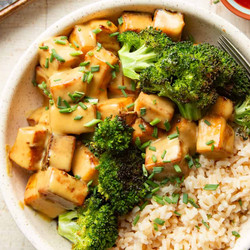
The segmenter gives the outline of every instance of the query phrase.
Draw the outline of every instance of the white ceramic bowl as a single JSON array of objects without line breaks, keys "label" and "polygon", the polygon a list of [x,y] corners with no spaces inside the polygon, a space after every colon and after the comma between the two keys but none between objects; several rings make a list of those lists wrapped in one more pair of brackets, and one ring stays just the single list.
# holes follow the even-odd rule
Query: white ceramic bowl
[{"label": "white ceramic bowl", "polygon": [[[193,35],[197,41],[215,43],[221,33],[227,33],[227,35],[238,47],[250,61],[250,41],[236,28],[218,16],[212,13],[183,1],[170,0],[166,1],[160,0],[105,0],[82,8],[64,17],[45,31],[28,49],[17,64],[10,77],[2,94],[0,108],[1,112],[0,129],[1,127],[0,140],[0,180],[2,192],[8,208],[20,229],[24,234],[36,248],[41,250],[60,249],[71,249],[71,244],[66,240],[59,236],[56,231],[56,221],[50,223],[44,219],[31,209],[27,207],[21,209],[18,202],[23,200],[23,196],[28,177],[26,172],[19,168],[13,168],[13,178],[8,177],[6,170],[5,149],[6,144],[12,145],[15,139],[18,128],[27,125],[25,117],[26,112],[37,107],[42,104],[42,98],[36,89],[32,86],[31,81],[34,74],[34,68],[37,63],[37,49],[40,41],[51,36],[65,34],[69,33],[74,24],[84,22],[94,18],[108,17],[112,20],[116,20],[120,15],[123,10],[144,11],[152,12],[157,8],[164,8],[181,12],[185,14],[185,19],[186,25],[184,33],[188,33]],[[250,232],[250,221],[244,225],[241,235],[234,249],[240,250],[250,248],[250,240],[248,236]]]}]

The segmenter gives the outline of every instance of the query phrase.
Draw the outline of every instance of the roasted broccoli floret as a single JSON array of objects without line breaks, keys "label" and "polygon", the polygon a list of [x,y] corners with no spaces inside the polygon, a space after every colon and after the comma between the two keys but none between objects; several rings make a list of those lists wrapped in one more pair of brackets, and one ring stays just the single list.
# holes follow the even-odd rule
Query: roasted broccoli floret
[{"label": "roasted broccoli floret", "polygon": [[142,172],[142,165],[144,161],[141,155],[141,151],[132,145],[126,150],[126,153],[122,152],[116,156],[112,155],[107,152],[101,155],[100,160],[100,164],[97,169],[99,170],[99,179],[98,190],[110,203],[112,207],[118,215],[123,215],[132,210],[134,206],[138,204],[145,196],[147,192],[144,186],[145,178]]},{"label": "roasted broccoli floret", "polygon": [[117,217],[114,213],[112,207],[105,200],[100,197],[92,196],[85,201],[84,207],[78,209],[73,211],[67,212],[59,216],[58,225],[58,233],[69,240],[73,243],[73,249],[78,250],[103,250],[112,247],[115,243],[118,236],[118,224]]},{"label": "roasted broccoli floret", "polygon": [[216,90],[213,86],[213,83],[219,70],[219,61],[217,55],[210,50],[208,45],[199,45],[195,46],[190,42],[180,42],[168,46],[168,48],[162,53],[162,57],[152,66],[144,70],[140,75],[140,82],[142,90],[147,93],[153,93],[170,98],[174,102],[176,103],[183,117],[192,120],[197,120],[201,118],[212,104],[214,104],[218,96]]},{"label": "roasted broccoli floret", "polygon": [[133,129],[127,125],[125,123],[122,119],[117,116],[113,119],[111,117],[107,118],[102,122],[100,122],[96,128],[93,139],[93,142],[90,143],[90,149],[93,151],[97,152],[99,154],[104,152],[107,151],[111,153],[118,153],[128,148],[131,141]]},{"label": "roasted broccoli floret", "polygon": [[249,97],[248,95],[244,101],[242,101],[238,102],[235,107],[235,113],[234,122],[242,126],[243,130],[245,134],[250,135],[250,94]]},{"label": "roasted broccoli floret", "polygon": [[122,44],[122,48],[118,52],[121,62],[122,62],[123,74],[129,78],[139,80],[139,72],[153,64],[157,59],[158,55],[168,43],[172,42],[166,35],[161,33],[161,31],[154,30],[151,26],[151,28],[143,30],[140,34],[130,31],[121,33],[118,37],[118,41]]}]

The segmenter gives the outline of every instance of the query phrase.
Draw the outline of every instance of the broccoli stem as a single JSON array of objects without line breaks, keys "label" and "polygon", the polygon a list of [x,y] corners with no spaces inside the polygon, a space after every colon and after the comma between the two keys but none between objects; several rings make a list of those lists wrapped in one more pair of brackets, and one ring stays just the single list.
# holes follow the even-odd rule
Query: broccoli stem
[{"label": "broccoli stem", "polygon": [[190,120],[197,120],[201,119],[204,114],[201,110],[197,108],[197,104],[193,103],[188,103],[184,104],[180,103],[177,103],[177,105],[182,116],[187,119]]}]

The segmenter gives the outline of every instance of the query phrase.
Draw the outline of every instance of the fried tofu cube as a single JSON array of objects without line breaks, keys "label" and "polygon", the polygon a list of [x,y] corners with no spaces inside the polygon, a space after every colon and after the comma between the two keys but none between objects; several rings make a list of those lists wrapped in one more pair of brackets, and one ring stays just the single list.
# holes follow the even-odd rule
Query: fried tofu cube
[{"label": "fried tofu cube", "polygon": [[[69,42],[66,40],[61,40],[61,37],[53,37],[41,43],[39,47],[43,47],[44,48],[48,47],[48,49],[39,49],[38,52],[39,58],[39,62],[41,66],[44,70],[45,74],[49,77],[55,73],[56,71],[60,71],[76,67],[79,65],[83,58],[83,54],[77,55],[76,56],[77,51],[69,46]],[[58,44],[57,42],[58,40],[64,43],[66,44]],[[47,66],[46,68],[46,64],[48,64]]]},{"label": "fried tofu cube", "polygon": [[50,200],[55,202],[59,204],[66,209],[73,209],[77,206],[81,206],[83,203],[87,195],[87,187],[86,183],[76,179],[72,176],[63,171],[56,168],[49,167],[45,172],[45,177],[44,181],[38,191],[44,196]]},{"label": "fried tofu cube", "polygon": [[[135,111],[137,112],[138,116],[143,118],[146,122],[150,123],[151,122],[156,118],[160,119],[160,121],[156,126],[162,129],[165,129],[164,122],[166,121],[170,122],[171,121],[174,114],[174,106],[173,102],[168,99],[164,97],[160,97],[156,95],[149,95],[142,92],[141,92],[135,102]],[[146,109],[146,113],[142,115],[141,110],[142,109]]]},{"label": "fried tofu cube", "polygon": [[75,176],[80,176],[83,181],[88,182],[92,180],[97,181],[98,174],[98,170],[96,168],[99,164],[98,158],[96,158],[92,152],[86,146],[79,144],[78,144],[76,148],[72,164],[72,171]]},{"label": "fried tofu cube", "polygon": [[[151,173],[155,167],[163,167],[163,171],[161,173],[155,174],[154,178],[161,180],[167,177],[180,176],[188,174],[189,170],[185,156],[187,153],[186,149],[183,145],[182,141],[178,138],[171,139],[167,136],[164,136],[159,139],[152,142],[151,147],[147,147],[146,151],[145,166],[147,170]],[[151,150],[155,147],[155,151]]]},{"label": "fried tofu cube", "polygon": [[163,131],[160,129],[158,129],[157,138],[153,136],[154,134],[154,127],[150,125],[150,124],[146,122],[141,118],[137,118],[132,126],[133,130],[134,128],[133,135],[133,141],[135,141],[137,137],[140,139],[141,143],[147,142],[147,141],[151,140],[155,140],[163,135]]},{"label": "fried tofu cube", "polygon": [[101,116],[103,120],[107,117],[113,116],[114,117],[120,114],[121,112],[126,111],[131,111],[133,110],[133,106],[131,107],[126,107],[129,105],[134,103],[134,98],[132,97],[123,97],[119,98],[114,98],[106,100],[101,103],[97,104],[97,109],[101,114]]},{"label": "fried tofu cube", "polygon": [[55,103],[57,103],[58,98],[61,96],[62,100],[66,100],[67,102],[72,103],[73,101],[69,94],[73,94],[75,91],[84,93],[85,94],[87,90],[87,83],[82,81],[82,78],[83,74],[80,67],[76,67],[78,68],[71,69],[53,74],[49,79],[50,90]]},{"label": "fried tofu cube", "polygon": [[150,13],[145,13],[139,12],[141,13],[133,12],[125,12],[122,14],[122,18],[123,22],[122,25],[119,25],[119,29],[120,33],[127,31],[130,31],[139,32],[143,30],[148,27],[153,26],[152,19],[152,17]]},{"label": "fried tofu cube", "polygon": [[35,77],[36,75],[35,79],[37,84],[42,84],[40,83],[45,82],[49,88],[48,81],[49,79],[44,69],[40,66],[36,66],[35,72],[36,70]]},{"label": "fried tofu cube", "polygon": [[26,170],[36,171],[41,169],[46,147],[46,141],[48,133],[47,129],[43,126],[36,126],[34,127],[29,127],[19,128],[15,143],[14,144],[10,151],[9,157],[13,161],[18,165],[23,168],[28,169]]},{"label": "fried tofu cube", "polygon": [[104,20],[96,20],[90,21],[90,23],[89,24],[92,29],[92,30],[99,29],[102,31],[96,34],[96,42],[99,42],[102,46],[103,47],[108,50],[114,52],[114,51],[118,51],[120,48],[119,42],[118,42],[116,37],[115,36],[111,36],[109,35],[118,31],[118,30],[117,26],[113,23],[108,20]]},{"label": "fried tofu cube", "polygon": [[86,68],[87,71],[91,71],[91,67],[95,66],[99,66],[99,70],[98,71],[93,73],[93,77],[87,88],[87,95],[94,98],[98,98],[101,102],[102,101],[107,99],[107,86],[109,82],[111,79],[111,73],[112,69],[108,64],[114,65],[118,62],[118,58],[111,52],[102,47],[102,49],[98,51],[98,48],[96,48],[90,52],[92,52],[92,54],[87,53],[85,57],[85,61],[89,61],[90,63]]},{"label": "fried tofu cube", "polygon": [[[55,105],[51,106],[50,107],[49,112],[51,131],[55,133],[62,134],[78,134],[85,133],[94,132],[95,128],[94,126],[90,127],[86,127],[85,124],[91,121],[96,118],[96,106],[89,103],[84,103],[87,107],[86,111],[79,106],[77,108],[74,112],[68,113],[60,113],[60,109],[58,109]],[[83,117],[79,120],[75,120],[73,119],[77,116]]]},{"label": "fried tofu cube", "polygon": [[134,96],[137,94],[136,87],[136,83],[132,80],[125,76],[123,74],[122,68],[120,62],[119,64],[119,72],[116,72],[116,76],[110,83],[108,87],[109,91],[109,94],[110,98],[121,97],[123,97],[124,96],[120,88],[122,85],[125,89],[124,90],[128,96]]},{"label": "fried tofu cube", "polygon": [[233,102],[229,99],[225,97],[219,96],[216,102],[212,107],[209,113],[215,115],[221,116],[225,118],[227,120],[231,118],[233,113]]},{"label": "fried tofu cube", "polygon": [[47,164],[52,167],[55,168],[69,172],[71,169],[71,165],[74,153],[75,147],[76,138],[73,136],[64,135],[52,134],[49,141],[47,156],[48,161]]},{"label": "fried tofu cube", "polygon": [[[186,147],[188,152],[190,155],[194,155],[196,152],[197,135],[198,131],[196,123],[192,121],[186,119],[180,116],[177,116],[174,121],[171,129],[168,134],[179,133],[179,138],[182,142],[184,147]],[[178,128],[178,132],[177,130]]]},{"label": "fried tofu cube", "polygon": [[75,25],[73,30],[69,37],[69,41],[75,49],[80,49],[83,53],[84,56],[88,51],[93,50],[96,45],[96,37],[92,30],[92,27],[87,23],[88,24],[79,25]]},{"label": "fried tofu cube", "polygon": [[27,118],[27,123],[28,121],[29,126],[34,126],[38,124],[49,125],[49,111],[45,109],[45,107],[44,106],[36,109],[29,114]]},{"label": "fried tofu cube", "polygon": [[174,41],[180,41],[181,39],[182,31],[185,25],[184,18],[183,14],[179,13],[175,13],[161,9],[155,11],[153,22],[153,27],[160,30],[165,33]]},{"label": "fried tofu cube", "polygon": [[[199,121],[198,130],[197,148],[197,152],[204,155],[209,158],[218,159],[226,157],[233,153],[234,143],[234,131],[231,126],[229,126],[224,118],[219,116],[215,116],[211,115],[205,117]],[[210,125],[206,124],[209,123]]]},{"label": "fried tofu cube", "polygon": [[29,179],[25,189],[24,198],[25,204],[30,206],[34,209],[46,215],[51,218],[55,218],[66,211],[61,205],[55,202],[48,199],[39,192],[40,187],[42,187],[45,177],[45,173],[44,171],[40,171],[40,172],[33,174]]},{"label": "fried tofu cube", "polygon": [[134,111],[122,111],[119,113],[119,117],[121,117],[125,122],[128,126],[132,126],[135,122],[135,121],[137,118],[137,113]]}]

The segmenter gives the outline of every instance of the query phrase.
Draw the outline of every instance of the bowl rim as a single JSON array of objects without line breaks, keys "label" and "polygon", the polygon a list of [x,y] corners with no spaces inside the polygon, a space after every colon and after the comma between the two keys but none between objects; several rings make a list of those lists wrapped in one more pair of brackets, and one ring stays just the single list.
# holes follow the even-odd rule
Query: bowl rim
[{"label": "bowl rim", "polygon": [[[248,38],[237,28],[221,17],[210,11],[203,8],[197,7],[194,4],[188,3],[184,0],[132,0],[128,1],[114,0],[105,0],[83,6],[83,7],[72,12],[60,19],[49,27],[31,44],[19,60],[12,71],[2,92],[0,102],[0,106],[2,114],[0,121],[0,180],[3,197],[8,209],[17,225],[24,235],[36,249],[43,250],[53,249],[48,242],[40,237],[36,228],[33,227],[25,217],[22,210],[18,204],[13,192],[9,177],[6,170],[6,153],[5,149],[6,141],[6,136],[5,132],[8,125],[8,115],[12,99],[14,95],[16,86],[18,85],[22,76],[24,69],[28,67],[30,63],[37,54],[37,46],[45,37],[49,37],[59,33],[68,27],[72,27],[75,23],[79,22],[80,19],[104,10],[116,8],[121,8],[125,9],[129,7],[139,8],[145,6],[161,6],[164,8],[171,9],[199,17],[202,20],[213,25],[222,32],[226,32],[229,37],[235,37],[234,33],[238,33],[237,40],[241,41],[245,47],[250,42]],[[249,246],[245,245],[246,249]]]}]

